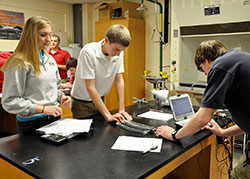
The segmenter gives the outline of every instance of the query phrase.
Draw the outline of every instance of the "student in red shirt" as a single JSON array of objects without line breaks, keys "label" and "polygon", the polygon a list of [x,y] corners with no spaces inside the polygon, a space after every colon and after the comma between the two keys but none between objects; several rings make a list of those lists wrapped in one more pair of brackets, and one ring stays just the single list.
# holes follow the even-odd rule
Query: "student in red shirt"
[{"label": "student in red shirt", "polygon": [[51,49],[49,50],[49,54],[53,56],[57,64],[59,71],[60,76],[63,84],[67,82],[67,73],[66,64],[67,60],[71,57],[69,53],[65,50],[63,50],[59,47],[60,43],[60,37],[57,35],[52,35],[51,40]]},{"label": "student in red shirt", "polygon": [[65,83],[61,85],[61,89],[67,94],[69,94],[69,93],[71,89],[75,79],[75,75],[77,64],[77,59],[73,57],[70,57],[67,61],[66,65],[66,69],[70,71],[70,78],[69,82]]},{"label": "student in red shirt", "polygon": [[[1,52],[0,53],[0,70],[1,70],[1,69],[5,62],[11,55],[11,53],[7,51],[3,51]],[[1,71],[0,72],[0,93],[2,93],[2,88],[3,84],[4,76],[3,72]]]}]

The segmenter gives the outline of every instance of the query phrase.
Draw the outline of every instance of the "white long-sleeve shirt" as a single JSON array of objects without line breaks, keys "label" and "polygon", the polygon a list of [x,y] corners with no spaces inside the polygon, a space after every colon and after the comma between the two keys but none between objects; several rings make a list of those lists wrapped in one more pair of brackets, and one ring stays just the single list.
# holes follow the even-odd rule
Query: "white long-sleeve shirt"
[{"label": "white long-sleeve shirt", "polygon": [[41,64],[41,75],[37,77],[31,64],[27,62],[25,62],[23,67],[19,67],[17,70],[11,69],[4,71],[4,78],[2,98],[2,105],[4,109],[10,113],[18,115],[23,118],[30,118],[41,115],[41,113],[36,113],[36,105],[60,105],[60,98],[62,94],[60,90],[61,81],[58,69],[55,61],[53,57],[44,55],[44,64]]}]

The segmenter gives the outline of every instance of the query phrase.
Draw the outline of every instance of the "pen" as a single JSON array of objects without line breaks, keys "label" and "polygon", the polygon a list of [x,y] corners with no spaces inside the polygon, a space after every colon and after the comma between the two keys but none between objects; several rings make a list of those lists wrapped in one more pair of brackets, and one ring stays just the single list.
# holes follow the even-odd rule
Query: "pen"
[{"label": "pen", "polygon": [[151,151],[152,150],[154,150],[158,148],[158,145],[155,145],[153,146],[147,150],[143,151],[142,154],[143,155]]}]

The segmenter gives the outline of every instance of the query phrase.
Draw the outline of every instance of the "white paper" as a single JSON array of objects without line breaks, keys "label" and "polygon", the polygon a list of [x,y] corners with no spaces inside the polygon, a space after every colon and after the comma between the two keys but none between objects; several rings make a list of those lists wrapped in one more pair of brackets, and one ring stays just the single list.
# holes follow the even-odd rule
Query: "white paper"
[{"label": "white paper", "polygon": [[157,145],[157,148],[154,150],[149,151],[152,152],[160,152],[161,150],[162,143],[162,139],[152,138],[137,137],[125,136],[119,136],[114,144],[111,148],[111,149],[116,150],[120,150],[135,151],[139,151],[141,152],[149,150],[152,147],[156,145]]},{"label": "white paper", "polygon": [[167,121],[173,118],[173,115],[168,113],[158,112],[153,111],[150,111],[143,113],[137,116],[140,117],[152,119],[161,120]]},{"label": "white paper", "polygon": [[41,131],[47,134],[51,134],[51,133],[55,134],[70,135],[74,133],[80,133],[89,132],[89,130],[93,120],[91,119],[78,120],[78,119],[65,118],[54,122],[48,125],[38,129],[38,131]]}]

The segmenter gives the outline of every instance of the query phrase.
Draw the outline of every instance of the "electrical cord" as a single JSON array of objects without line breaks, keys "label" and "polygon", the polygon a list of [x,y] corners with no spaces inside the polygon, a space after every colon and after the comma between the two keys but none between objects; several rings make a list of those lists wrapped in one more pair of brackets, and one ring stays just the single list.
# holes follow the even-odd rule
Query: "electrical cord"
[{"label": "electrical cord", "polygon": [[[229,177],[232,170],[232,153],[231,155],[230,149],[233,145],[232,144],[233,140],[232,142],[232,136],[230,141],[226,138],[222,143],[217,146],[216,151],[216,161],[221,164],[218,167],[218,168],[220,172],[220,177],[221,179],[223,173],[225,175],[227,174],[223,172],[223,170],[226,166],[228,169],[228,175]],[[220,151],[219,148],[220,150],[223,146],[223,150],[224,149],[222,154],[220,155],[222,155],[222,159],[219,159],[218,156],[218,151]],[[231,140],[231,144],[230,142]],[[229,161],[229,165],[228,163]]]},{"label": "electrical cord", "polygon": [[[218,169],[220,173],[220,178],[222,178],[222,175],[226,175],[228,174],[224,172],[224,169],[225,167],[228,168],[228,159],[227,161],[228,157],[225,151],[222,153],[223,159],[221,160],[219,160],[217,156],[217,162],[221,164],[218,165]],[[222,146],[223,148],[223,144],[221,144],[219,148],[218,147],[218,151]]]},{"label": "electrical cord", "polygon": [[[232,155],[230,151],[230,147],[232,142],[232,137],[231,139],[231,144],[228,139],[225,139],[223,143],[217,146],[216,151],[216,160],[219,164],[220,163],[218,167],[220,173],[220,177],[221,179],[223,174],[224,175],[228,174],[229,177],[232,169]],[[210,177],[206,176],[206,175],[201,166],[200,159],[203,149],[204,149],[202,144],[200,141],[201,150],[198,155],[197,159],[198,165],[200,169],[202,175],[205,179]],[[224,148],[222,155],[223,158],[221,159],[218,158],[218,152],[220,148],[224,147],[222,148]],[[223,171],[226,166],[228,169],[228,173],[224,173]],[[228,163],[229,160],[229,165]]]}]

